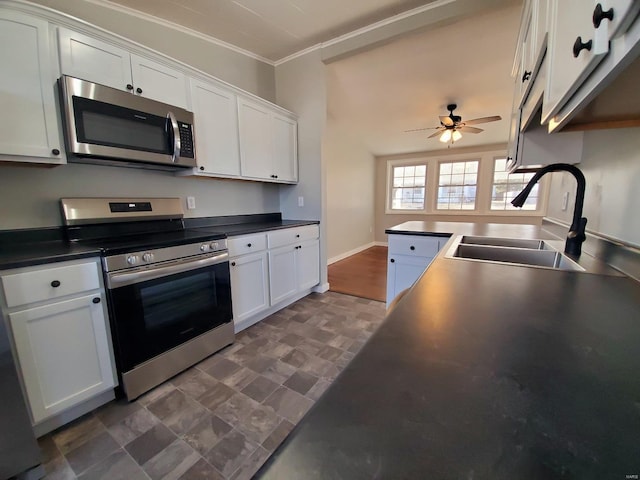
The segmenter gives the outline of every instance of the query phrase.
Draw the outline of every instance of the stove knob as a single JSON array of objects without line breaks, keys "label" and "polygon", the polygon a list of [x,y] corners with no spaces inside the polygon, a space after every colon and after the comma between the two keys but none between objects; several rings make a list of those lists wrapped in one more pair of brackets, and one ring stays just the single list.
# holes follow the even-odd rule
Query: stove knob
[{"label": "stove knob", "polygon": [[152,253],[144,253],[142,257],[142,260],[147,263],[152,261],[154,257]]},{"label": "stove knob", "polygon": [[210,249],[213,250],[218,250],[219,247],[217,242],[212,242],[210,245]]},{"label": "stove knob", "polygon": [[135,265],[138,261],[138,256],[136,255],[131,255],[127,257],[127,260],[126,260],[129,265]]},{"label": "stove knob", "polygon": [[200,246],[200,250],[203,252],[205,252],[209,250],[209,245],[207,244],[203,244]]}]

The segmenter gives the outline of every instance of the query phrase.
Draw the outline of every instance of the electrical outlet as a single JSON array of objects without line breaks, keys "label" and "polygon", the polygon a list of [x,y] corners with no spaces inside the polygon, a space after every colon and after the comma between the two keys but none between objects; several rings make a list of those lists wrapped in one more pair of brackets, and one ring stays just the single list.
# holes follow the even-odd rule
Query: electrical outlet
[{"label": "electrical outlet", "polygon": [[569,194],[568,190],[567,192],[564,192],[562,200],[562,211],[566,211],[568,206]]},{"label": "electrical outlet", "polygon": [[304,205],[304,198],[303,196],[299,196],[298,199],[298,205],[299,207],[303,207]]},{"label": "electrical outlet", "polygon": [[196,208],[195,197],[191,196],[188,196],[187,199],[187,208],[190,210],[192,210]]}]

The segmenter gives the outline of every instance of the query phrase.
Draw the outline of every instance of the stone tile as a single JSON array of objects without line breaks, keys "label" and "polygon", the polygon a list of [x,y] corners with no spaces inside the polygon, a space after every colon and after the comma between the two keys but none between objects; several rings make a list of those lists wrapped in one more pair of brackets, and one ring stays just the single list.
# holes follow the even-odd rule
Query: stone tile
[{"label": "stone tile", "polygon": [[241,433],[234,430],[219,442],[205,457],[206,460],[226,477],[234,473],[251,454],[257,449],[258,445],[254,442],[248,439]]},{"label": "stone tile", "polygon": [[240,365],[224,357],[219,356],[215,358],[208,364],[204,370],[207,374],[214,378],[219,380],[223,380],[227,378],[235,373],[242,368]]},{"label": "stone tile", "polygon": [[312,315],[308,312],[303,312],[293,315],[290,319],[290,320],[295,321],[299,323],[305,323],[311,316]]},{"label": "stone tile", "polygon": [[240,390],[245,387],[259,375],[255,372],[247,368],[243,368],[232,375],[221,381],[228,386]]},{"label": "stone tile", "polygon": [[282,361],[296,368],[300,368],[304,364],[306,363],[310,355],[296,348],[287,355],[282,358]]},{"label": "stone tile", "polygon": [[207,409],[191,398],[187,397],[184,393],[179,390],[175,390],[150,404],[147,409],[163,421],[163,423],[176,433],[181,434],[186,432],[196,424],[208,413]]},{"label": "stone tile", "polygon": [[318,377],[312,375],[308,373],[302,371],[298,371],[292,375],[283,385],[303,395],[305,395],[318,380]]},{"label": "stone tile", "polygon": [[356,340],[358,341],[354,341],[354,342],[350,348],[349,347],[348,351],[355,354],[356,353],[363,347],[365,342],[364,341]]},{"label": "stone tile", "polygon": [[136,411],[124,419],[108,428],[109,432],[116,441],[122,446],[126,445],[147,431],[160,422],[160,421],[157,417],[147,410],[143,408]]},{"label": "stone tile", "polygon": [[103,430],[100,434],[92,438],[67,454],[66,458],[74,473],[78,475],[84,472],[97,463],[105,459],[112,453],[120,448],[117,442],[112,438],[108,432]]},{"label": "stone tile", "polygon": [[76,476],[75,474],[69,465],[65,457],[61,455],[46,463],[43,466],[46,474],[45,479],[48,480],[75,480]]},{"label": "stone tile", "polygon": [[236,427],[244,418],[248,416],[251,411],[257,407],[260,404],[243,393],[236,393],[216,409],[214,413],[223,420],[228,423],[233,427]]},{"label": "stone tile", "polygon": [[307,392],[306,396],[315,402],[320,398],[320,397],[327,389],[330,386],[331,382],[321,379]]},{"label": "stone tile", "polygon": [[258,402],[261,402],[266,399],[269,395],[275,391],[279,384],[263,376],[259,376],[246,386],[241,392]]},{"label": "stone tile", "polygon": [[296,424],[304,415],[312,405],[313,401],[291,390],[286,387],[282,386],[264,401],[263,405],[272,407],[278,415],[287,419]]},{"label": "stone tile", "polygon": [[102,461],[92,467],[78,477],[78,480],[147,480],[148,478],[140,466],[123,450],[119,449]]},{"label": "stone tile", "polygon": [[341,349],[342,350],[346,350],[353,344],[354,340],[349,338],[342,335],[339,335],[327,343],[330,346]]},{"label": "stone tile", "polygon": [[232,430],[232,427],[217,416],[210,414],[202,421],[196,425],[183,436],[183,440],[202,455],[206,454],[224,436]]},{"label": "stone tile", "polygon": [[200,460],[201,456],[185,442],[181,440],[175,440],[175,441],[148,461],[143,466],[144,470],[152,480],[164,480],[177,479],[189,470],[195,464]]},{"label": "stone tile", "polygon": [[309,355],[315,355],[324,348],[326,344],[310,339],[306,339],[295,348]]},{"label": "stone tile", "polygon": [[283,383],[297,370],[293,366],[279,360],[270,367],[262,373],[263,376],[279,384]]},{"label": "stone tile", "polygon": [[232,480],[250,480],[258,470],[266,461],[270,457],[270,452],[259,446],[254,452],[242,465],[230,478]]},{"label": "stone tile", "polygon": [[62,454],[65,455],[99,434],[105,431],[105,428],[98,418],[91,414],[87,414],[52,434],[52,439]]},{"label": "stone tile", "polygon": [[195,368],[191,368],[171,381],[180,391],[197,400],[200,397],[217,383],[217,381],[209,375]]},{"label": "stone tile", "polygon": [[267,438],[262,442],[262,446],[267,450],[272,452],[279,446],[293,429],[294,428],[294,424],[287,420],[283,419]]},{"label": "stone tile", "polygon": [[355,356],[355,354],[350,352],[344,352],[335,362],[335,364],[341,367],[346,367],[347,364],[351,362],[351,361]]},{"label": "stone tile", "polygon": [[189,470],[179,477],[179,480],[225,480],[223,476],[208,463],[203,459],[201,459],[193,465]]},{"label": "stone tile", "polygon": [[243,418],[236,428],[248,438],[259,443],[263,442],[278,425],[281,419],[275,412],[273,408],[268,406],[259,405],[252,409],[247,416]]},{"label": "stone tile", "polygon": [[136,439],[125,446],[126,450],[138,464],[142,465],[159,453],[176,439],[176,435],[163,424],[158,424],[146,432]]},{"label": "stone tile", "polygon": [[233,389],[221,382],[219,382],[210,389],[204,394],[198,400],[203,406],[212,411],[229,399],[236,392]]},{"label": "stone tile", "polygon": [[318,377],[324,377],[331,369],[335,367],[332,363],[328,361],[315,356],[310,356],[306,362],[302,366],[301,364],[300,370],[311,374]]},{"label": "stone tile", "polygon": [[268,348],[268,349],[263,351],[264,355],[276,358],[280,358],[292,351],[294,347],[280,342],[276,342]]},{"label": "stone tile", "polygon": [[146,406],[174,390],[175,390],[175,386],[171,382],[166,382],[144,394],[137,399],[137,402],[146,407]]},{"label": "stone tile", "polygon": [[295,347],[301,343],[304,339],[302,336],[296,334],[290,333],[288,333],[280,339],[280,342],[290,346]]},{"label": "stone tile", "polygon": [[275,363],[277,359],[260,354],[258,354],[253,358],[245,364],[246,367],[258,373],[262,373]]},{"label": "stone tile", "polygon": [[327,345],[317,353],[317,356],[321,358],[331,362],[335,362],[343,353],[343,351],[337,348]]},{"label": "stone tile", "polygon": [[96,415],[101,422],[107,427],[116,424],[133,413],[141,409],[142,407],[138,402],[130,402],[125,399],[119,399],[111,402],[97,410]]}]

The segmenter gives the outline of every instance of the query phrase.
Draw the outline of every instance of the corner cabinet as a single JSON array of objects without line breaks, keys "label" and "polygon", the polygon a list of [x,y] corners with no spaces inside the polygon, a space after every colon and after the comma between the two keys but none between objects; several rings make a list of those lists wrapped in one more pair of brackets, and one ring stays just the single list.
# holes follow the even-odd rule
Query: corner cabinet
[{"label": "corner cabinet", "polygon": [[391,303],[396,296],[406,289],[411,287],[428,267],[444,244],[449,240],[445,237],[391,234],[388,241],[387,284],[387,306]]},{"label": "corner cabinet", "polygon": [[239,132],[241,172],[243,178],[269,181],[281,183],[297,183],[297,123],[295,119],[278,114],[264,104],[244,97],[238,97]]},{"label": "corner cabinet", "polygon": [[0,63],[2,70],[0,77],[0,103],[2,107],[2,114],[0,118],[0,160],[50,164],[54,165],[66,163],[56,105],[56,75],[52,62],[52,54],[48,22],[22,13],[5,10],[0,10]]},{"label": "corner cabinet", "polygon": [[19,373],[34,425],[39,424],[78,405],[114,388],[116,384],[116,379],[106,306],[99,260],[81,260],[0,272],[0,280],[2,284],[2,308],[4,320],[8,322],[14,351],[19,367]]}]

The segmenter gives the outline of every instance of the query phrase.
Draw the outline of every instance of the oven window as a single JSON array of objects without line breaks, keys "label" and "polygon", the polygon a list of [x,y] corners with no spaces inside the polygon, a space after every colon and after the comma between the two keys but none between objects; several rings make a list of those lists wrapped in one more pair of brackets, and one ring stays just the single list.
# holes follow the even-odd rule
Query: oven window
[{"label": "oven window", "polygon": [[123,371],[127,371],[152,358],[216,327],[232,320],[231,294],[228,261],[224,263],[117,288],[109,291],[110,316],[113,327],[119,368]]}]

